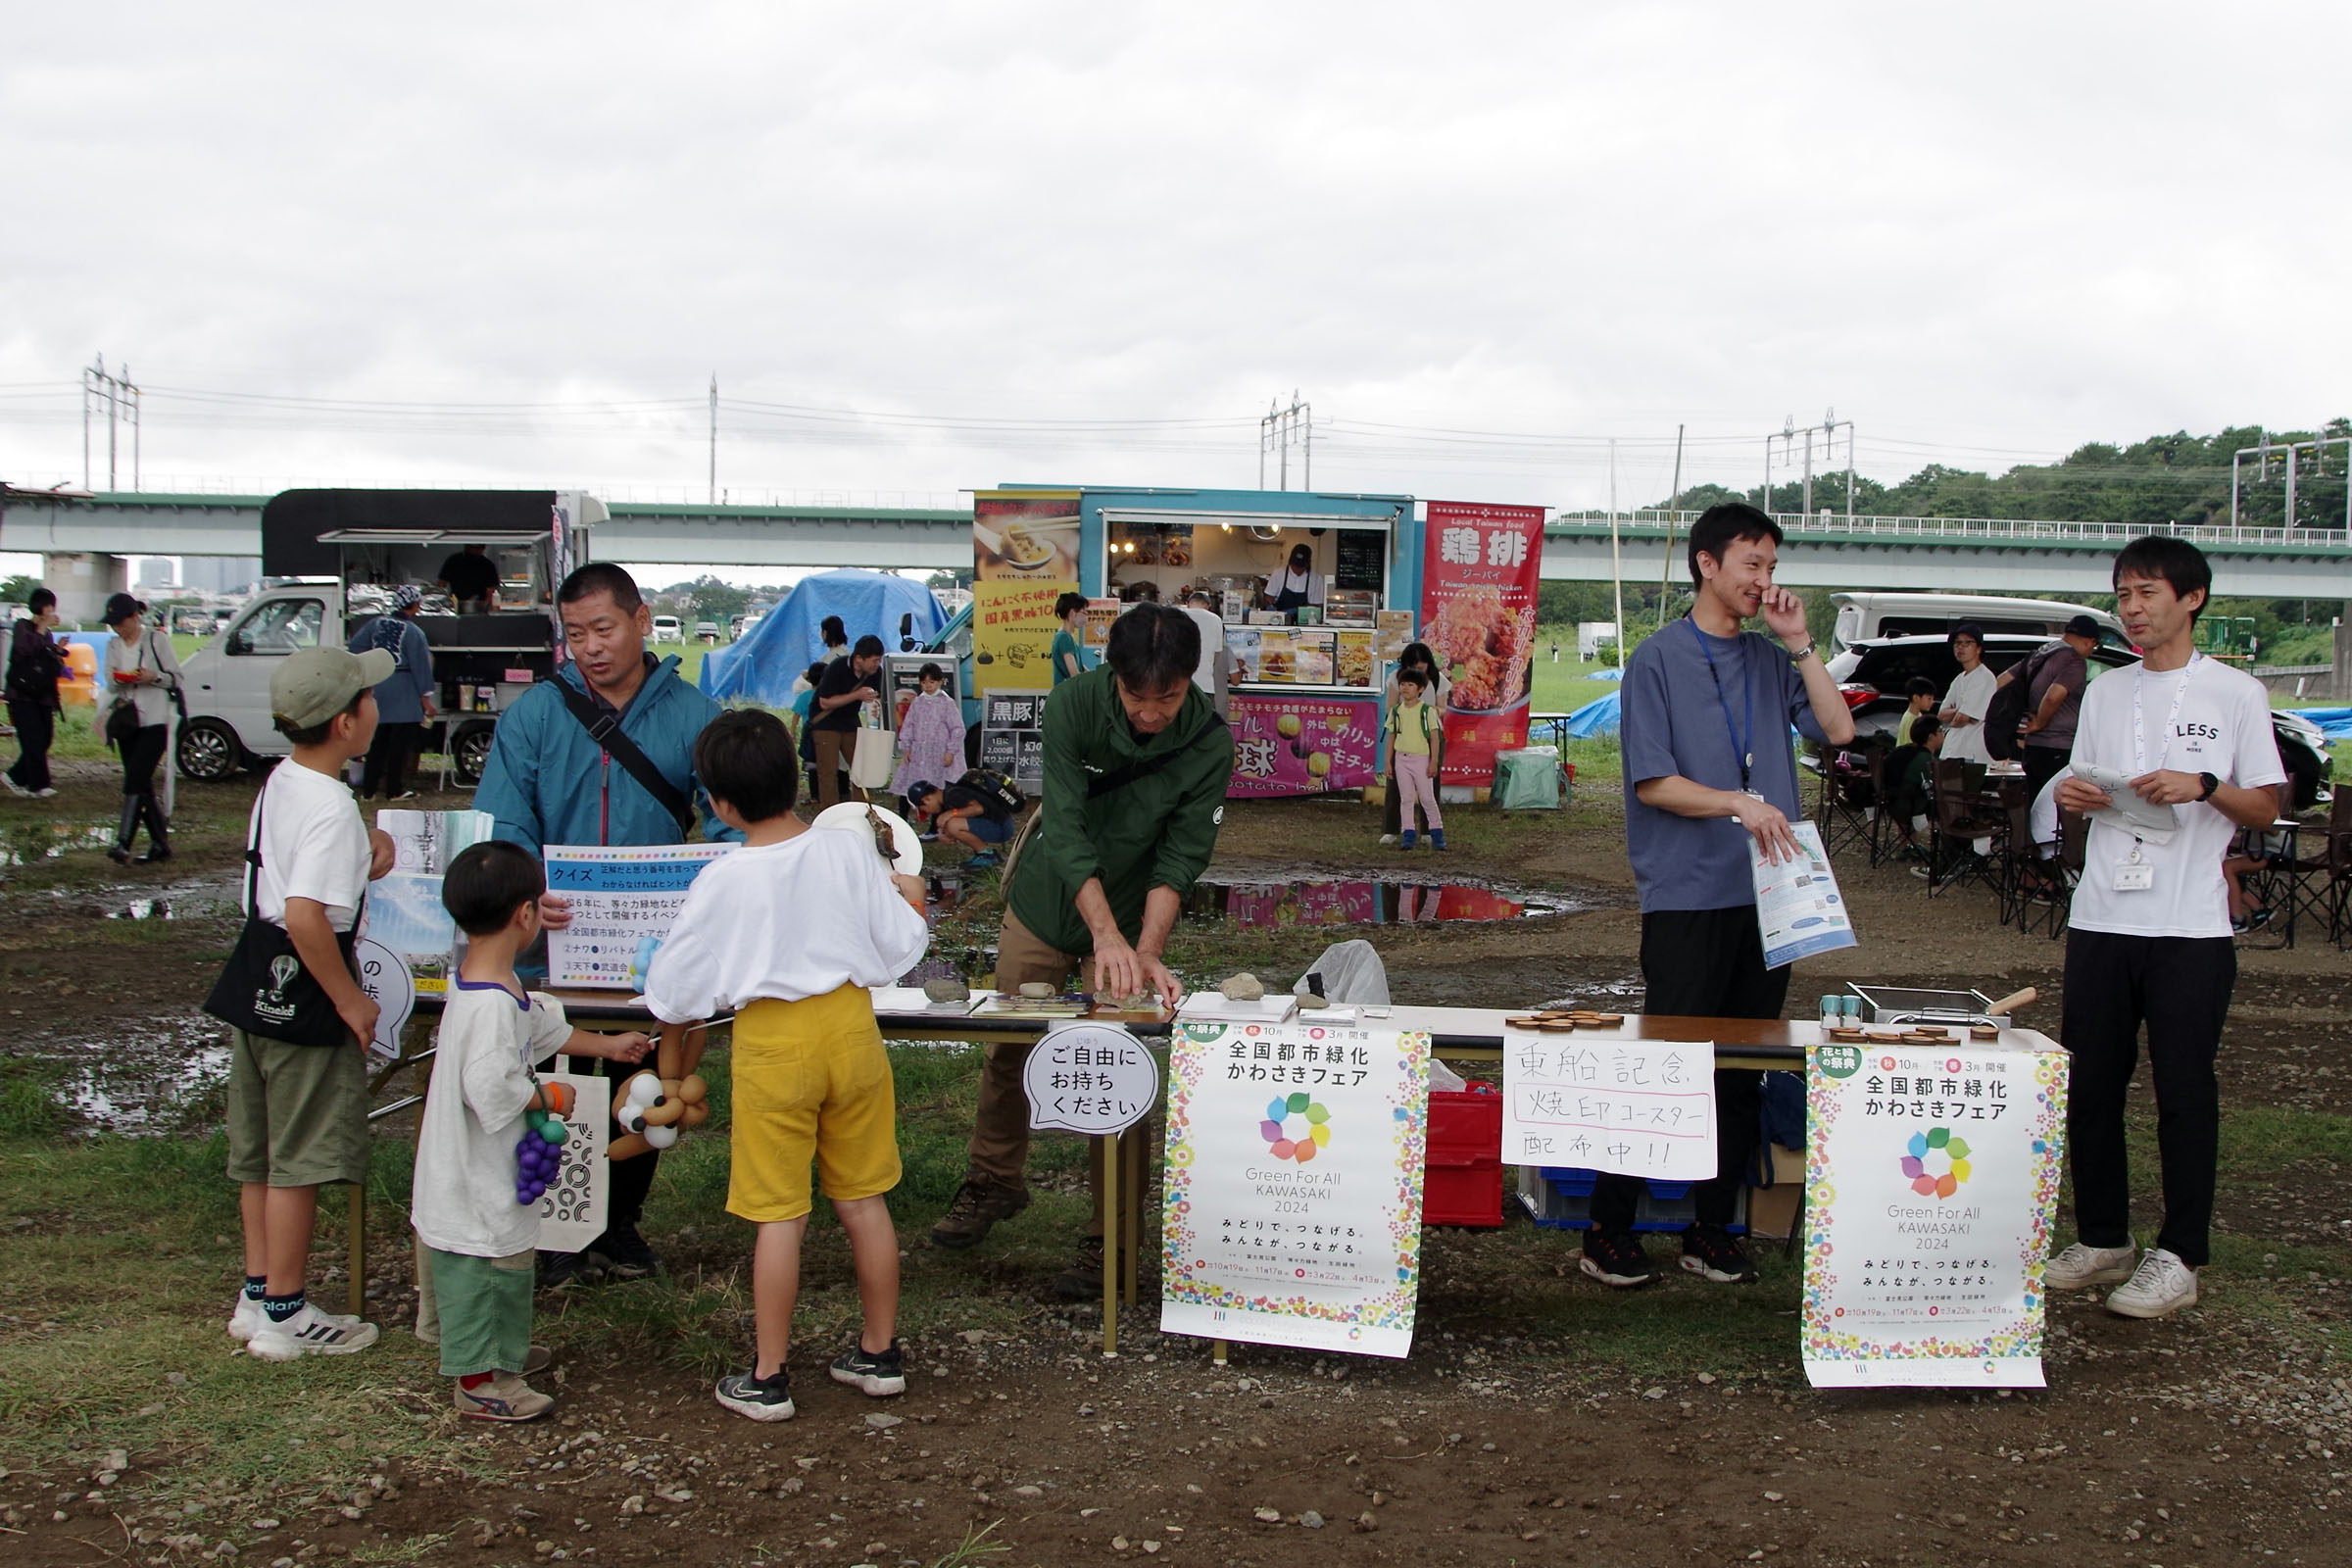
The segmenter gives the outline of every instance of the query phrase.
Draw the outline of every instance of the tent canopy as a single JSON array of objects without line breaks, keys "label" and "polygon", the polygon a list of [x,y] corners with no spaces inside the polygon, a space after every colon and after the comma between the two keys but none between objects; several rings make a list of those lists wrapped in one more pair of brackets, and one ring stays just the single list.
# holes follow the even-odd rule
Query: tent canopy
[{"label": "tent canopy", "polygon": [[712,650],[703,662],[699,685],[710,697],[781,708],[790,702],[792,683],[825,653],[818,626],[828,615],[839,615],[853,644],[863,634],[878,635],[887,651],[898,652],[903,634],[924,644],[935,636],[947,620],[930,589],[901,576],[859,568],[842,568],[807,577],[768,614],[732,646]]}]

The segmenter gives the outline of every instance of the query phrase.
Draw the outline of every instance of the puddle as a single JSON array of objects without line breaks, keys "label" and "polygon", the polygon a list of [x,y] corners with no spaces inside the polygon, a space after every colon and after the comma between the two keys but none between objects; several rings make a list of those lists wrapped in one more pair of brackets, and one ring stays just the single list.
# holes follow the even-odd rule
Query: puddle
[{"label": "puddle", "polygon": [[1576,912],[1599,906],[1571,894],[1538,892],[1455,882],[1335,878],[1259,882],[1203,880],[1196,885],[1186,904],[1186,914],[1248,929],[1386,924],[1492,922]]},{"label": "puddle", "polygon": [[130,901],[126,906],[107,910],[106,918],[139,921],[144,920],[170,920],[175,918],[172,902],[165,899],[140,899]]},{"label": "puddle", "polygon": [[149,1133],[182,1131],[191,1107],[205,1102],[228,1074],[228,1051],[222,1026],[206,1018],[157,1020],[102,1038],[49,1038],[15,1051],[22,1059],[59,1063],[65,1070],[64,1090],[69,1101],[88,1124],[111,1132]]},{"label": "puddle", "polygon": [[117,826],[43,822],[14,825],[0,834],[0,866],[21,866],[60,858],[73,851],[103,850],[114,845]]}]

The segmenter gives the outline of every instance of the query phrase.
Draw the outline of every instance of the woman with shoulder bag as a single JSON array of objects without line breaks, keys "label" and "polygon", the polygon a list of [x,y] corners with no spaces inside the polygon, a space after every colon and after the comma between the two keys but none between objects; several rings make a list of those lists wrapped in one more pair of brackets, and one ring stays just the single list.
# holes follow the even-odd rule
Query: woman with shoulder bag
[{"label": "woman with shoulder bag", "polygon": [[117,844],[106,853],[119,863],[130,863],[130,848],[142,821],[150,834],[149,852],[137,858],[144,864],[171,858],[167,812],[155,794],[155,772],[168,748],[170,717],[180,687],[181,672],[168,639],[145,619],[146,605],[127,594],[117,593],[108,600],[103,616],[117,638],[108,650],[107,662],[114,702],[104,717],[105,736],[119,751],[123,770],[122,814]]},{"label": "woman with shoulder bag", "polygon": [[19,739],[20,757],[4,776],[16,794],[45,798],[56,795],[47,758],[60,706],[58,685],[66,670],[65,657],[53,634],[59,622],[54,592],[42,586],[28,596],[29,614],[13,625],[5,690],[8,712]]}]

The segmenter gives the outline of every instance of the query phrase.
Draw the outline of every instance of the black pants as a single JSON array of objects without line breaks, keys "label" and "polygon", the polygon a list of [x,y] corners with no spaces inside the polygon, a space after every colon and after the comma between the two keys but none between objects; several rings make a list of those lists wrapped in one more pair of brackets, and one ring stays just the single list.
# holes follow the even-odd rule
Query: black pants
[{"label": "black pants", "polygon": [[2021,748],[2021,761],[2026,774],[2029,800],[2035,799],[2050,779],[2069,765],[2072,751],[2071,742],[2066,746],[2043,746],[2028,744]]},{"label": "black pants", "polygon": [[2127,1247],[2132,1238],[2125,1106],[2138,1059],[2138,1034],[2144,1020],[2156,1104],[2165,1217],[2155,1243],[2194,1268],[2206,1264],[2217,1179],[2219,1105],[2216,1060],[2235,976],[2235,953],[2231,939],[2130,936],[2077,929],[2069,934],[2062,1009],[2062,1042],[2071,1056],[2068,1131],[2080,1239],[2094,1248]]},{"label": "black pants", "polygon": [[131,739],[120,748],[122,775],[122,793],[126,797],[150,796],[154,793],[156,767],[163,758],[168,733],[166,724],[140,726]]},{"label": "black pants", "polygon": [[407,769],[420,740],[424,727],[421,722],[380,722],[363,766],[363,779],[359,794],[362,799],[377,796],[380,787],[382,798],[392,800],[405,790]]},{"label": "black pants", "polygon": [[46,757],[53,743],[56,713],[48,705],[37,702],[11,701],[6,705],[10,721],[17,731],[21,755],[8,771],[8,777],[24,790],[31,792],[54,787]]},{"label": "black pants", "polygon": [[[1651,1014],[1768,1019],[1781,1017],[1791,976],[1790,968],[1766,969],[1756,910],[1750,904],[1726,908],[1646,912],[1642,915],[1641,960],[1645,986],[1644,1011]],[[1731,1223],[1746,1170],[1754,1162],[1760,1141],[1761,1073],[1750,1069],[1715,1071],[1718,1129],[1717,1176],[1694,1187],[1692,1198],[1697,1223],[1720,1226]],[[1594,1231],[1630,1232],[1643,1184],[1637,1178],[1605,1173],[1596,1180],[1591,1210]]]}]

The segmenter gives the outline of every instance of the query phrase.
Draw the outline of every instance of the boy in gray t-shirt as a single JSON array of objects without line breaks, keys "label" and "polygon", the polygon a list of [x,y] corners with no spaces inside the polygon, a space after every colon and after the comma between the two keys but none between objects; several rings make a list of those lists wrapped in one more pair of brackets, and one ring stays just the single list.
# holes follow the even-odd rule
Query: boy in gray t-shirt
[{"label": "boy in gray t-shirt", "polygon": [[[1786,999],[1789,971],[1765,969],[1750,870],[1751,846],[1760,845],[1777,859],[1798,853],[1788,822],[1802,813],[1789,725],[1813,740],[1843,746],[1854,737],[1851,716],[1809,638],[1802,604],[1771,581],[1782,532],[1768,515],[1741,503],[1709,508],[1692,527],[1688,554],[1698,597],[1690,615],[1642,643],[1628,663],[1620,708],[1629,846],[1642,911],[1642,960],[1647,1013],[1776,1019]],[[1683,1233],[1683,1268],[1717,1282],[1749,1282],[1757,1276],[1740,1242],[1728,1230],[1746,1163],[1757,1144],[1761,1084],[1758,1072],[1717,1071],[1718,1172],[1693,1190],[1696,1222]],[[1582,1269],[1614,1288],[1648,1284],[1657,1272],[1632,1232],[1639,1180],[1604,1174],[1594,1191]],[[1788,651],[1740,625],[1758,612]]]}]

